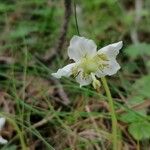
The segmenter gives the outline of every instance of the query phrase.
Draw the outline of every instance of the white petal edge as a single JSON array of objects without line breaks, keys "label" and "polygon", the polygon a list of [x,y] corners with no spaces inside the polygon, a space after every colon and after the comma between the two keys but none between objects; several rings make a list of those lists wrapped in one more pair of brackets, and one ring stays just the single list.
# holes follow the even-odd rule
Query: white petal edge
[{"label": "white petal edge", "polygon": [[111,60],[108,67],[103,70],[106,74],[107,75],[111,76],[112,75],[116,74],[119,69],[121,68],[119,64],[116,60]]},{"label": "white petal edge", "polygon": [[73,61],[78,61],[82,58],[88,55],[90,55],[91,56],[96,54],[97,47],[94,41],[89,39],[87,39],[84,37],[80,37],[75,35],[75,37],[74,35],[70,41],[70,44],[68,48],[68,54],[69,58],[75,60]]},{"label": "white petal edge", "polygon": [[122,47],[123,46],[123,42],[121,41],[116,43],[110,44],[104,47],[99,50],[98,51],[99,54],[106,54],[106,56],[108,56],[110,58],[116,58],[116,57],[119,53],[119,51]]},{"label": "white petal edge", "polygon": [[77,77],[76,76],[76,80],[80,85],[80,87],[88,85],[92,82],[92,78],[90,74],[87,78],[83,78],[82,73],[81,71]]},{"label": "white petal edge", "polygon": [[97,77],[102,77],[108,75],[110,76],[116,74],[119,69],[121,68],[119,64],[115,59],[111,59],[108,64],[108,66],[101,71],[102,70],[99,70],[95,73]]},{"label": "white petal edge", "polygon": [[67,65],[64,67],[60,69],[57,69],[59,70],[55,73],[50,74],[56,78],[61,78],[62,76],[67,77],[69,77],[72,73],[72,69],[75,65],[75,63],[70,63],[72,64]]},{"label": "white petal edge", "polygon": [[0,144],[6,144],[8,141],[1,136],[0,137]]},{"label": "white petal edge", "polygon": [[0,119],[0,131],[1,131],[6,121],[6,119],[2,117]]}]

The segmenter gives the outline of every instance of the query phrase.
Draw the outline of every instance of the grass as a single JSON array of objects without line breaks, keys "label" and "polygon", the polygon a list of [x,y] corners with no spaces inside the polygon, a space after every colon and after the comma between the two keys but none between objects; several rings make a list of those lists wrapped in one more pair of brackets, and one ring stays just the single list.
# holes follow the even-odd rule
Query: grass
[{"label": "grass", "polygon": [[[148,0],[143,1],[143,9],[141,13],[142,17],[139,23],[135,24],[135,18],[136,14],[135,7],[135,3],[129,0],[114,1],[110,0],[106,1],[102,0],[75,1],[76,7],[77,22],[75,22],[74,10],[72,13],[68,28],[66,41],[58,56],[52,60],[50,65],[45,61],[47,57],[55,49],[60,33],[60,28],[63,23],[64,9],[63,1],[54,1],[38,0],[22,1],[16,0],[12,1],[7,0],[0,2],[0,29],[1,33],[0,40],[0,116],[7,117],[7,122],[1,134],[9,141],[7,145],[0,145],[0,149],[5,150],[30,149],[55,150],[100,150],[111,150],[112,146],[111,121],[111,117],[107,98],[103,86],[98,93],[90,86],[80,88],[73,78],[63,78],[60,80],[61,86],[67,95],[70,103],[67,105],[63,104],[64,99],[58,91],[60,86],[51,79],[51,73],[55,71],[69,62],[67,55],[67,46],[71,37],[77,33],[77,23],[81,35],[95,40],[99,48],[116,41],[124,40],[124,47],[118,57],[120,63],[122,68],[116,75],[108,78],[109,87],[113,98],[117,117],[118,127],[118,150],[125,149],[139,149],[148,150],[150,146],[149,140],[150,136],[150,131],[149,100],[150,96],[149,91],[150,87],[149,60],[149,44],[150,39],[148,26],[149,22],[149,15],[147,6]],[[136,27],[138,33],[139,47],[132,41],[131,34],[131,29]]]}]

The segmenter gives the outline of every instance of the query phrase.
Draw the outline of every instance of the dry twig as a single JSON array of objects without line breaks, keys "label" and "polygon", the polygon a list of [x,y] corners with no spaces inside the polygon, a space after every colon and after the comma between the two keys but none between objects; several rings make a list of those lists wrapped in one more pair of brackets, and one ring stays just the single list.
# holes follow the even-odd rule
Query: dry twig
[{"label": "dry twig", "polygon": [[59,55],[64,45],[67,33],[69,23],[72,10],[71,7],[71,0],[64,0],[65,12],[64,16],[64,20],[63,24],[61,28],[60,35],[58,39],[58,43],[57,41],[56,46],[52,52],[51,50],[49,56],[45,62],[46,63],[49,65],[50,65],[52,61],[57,55],[58,53]]},{"label": "dry twig", "polygon": [[67,105],[71,102],[70,101],[62,86],[60,82],[58,82],[60,81],[56,79],[51,77],[51,81],[56,85],[57,85],[56,89],[56,93],[60,99],[60,100],[56,98],[54,100],[61,102],[62,104]]}]

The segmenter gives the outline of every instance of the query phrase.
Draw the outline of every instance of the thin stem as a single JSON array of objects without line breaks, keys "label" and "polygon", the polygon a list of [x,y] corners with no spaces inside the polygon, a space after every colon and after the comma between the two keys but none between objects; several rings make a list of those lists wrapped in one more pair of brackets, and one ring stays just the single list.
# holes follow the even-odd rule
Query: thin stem
[{"label": "thin stem", "polygon": [[[28,63],[27,65],[28,61],[28,52],[26,47],[24,50],[24,55],[25,59],[24,62],[23,75],[23,81],[22,94],[22,99],[24,103],[25,97],[26,83],[27,71],[27,67]],[[23,104],[22,109],[22,119],[21,117],[22,121],[22,126],[21,129],[23,133],[24,127],[23,128],[24,121],[24,115],[25,111],[25,107]]]},{"label": "thin stem", "polygon": [[138,139],[137,142],[137,150],[140,150],[140,144]]},{"label": "thin stem", "polygon": [[112,129],[113,143],[113,150],[117,150],[117,120],[115,112],[115,110],[114,106],[113,101],[110,90],[108,86],[107,81],[105,77],[102,77],[101,80],[105,89],[109,104],[111,116],[112,124]]},{"label": "thin stem", "polygon": [[76,5],[75,0],[74,1],[74,11],[75,23],[77,32],[80,37],[80,34],[78,24],[77,14],[76,9]]}]

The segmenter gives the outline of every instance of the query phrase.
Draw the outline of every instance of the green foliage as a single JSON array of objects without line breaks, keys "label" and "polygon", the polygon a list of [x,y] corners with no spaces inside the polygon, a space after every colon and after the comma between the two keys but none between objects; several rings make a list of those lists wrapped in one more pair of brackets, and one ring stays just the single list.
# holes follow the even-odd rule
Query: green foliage
[{"label": "green foliage", "polygon": [[[18,51],[19,47],[25,44],[30,45],[29,48],[32,52],[40,53],[46,51],[49,47],[54,46],[54,42],[56,38],[59,31],[59,29],[62,19],[59,18],[63,17],[64,9],[61,9],[62,5],[58,4],[60,7],[60,9],[57,9],[55,2],[50,3],[52,4],[47,5],[47,1],[32,0],[30,1],[21,1],[9,3],[5,3],[5,1],[1,2],[0,3],[0,14],[1,12],[0,21],[0,31],[2,35],[2,40],[7,41],[7,45],[3,46],[0,47],[0,49],[6,50],[8,46],[11,46],[12,51],[13,50]],[[53,41],[53,42],[49,42],[49,41]]]},{"label": "green foliage", "polygon": [[[11,105],[12,111],[15,106],[14,114],[9,114],[16,122],[23,133],[24,138],[27,145],[31,143],[40,146],[34,149],[51,149],[52,145],[56,149],[77,149],[81,150],[86,149],[94,149],[100,145],[104,145],[105,149],[112,149],[107,147],[107,142],[110,147],[110,115],[107,109],[107,101],[103,102],[106,98],[102,86],[98,94],[91,86],[80,88],[73,78],[64,78],[60,80],[62,86],[70,101],[70,105],[66,106],[61,104],[61,93],[59,96],[57,85],[50,80],[50,74],[68,62],[66,54],[67,46],[71,37],[77,33],[74,18],[74,11],[72,11],[71,20],[69,24],[66,41],[64,49],[60,50],[63,54],[64,60],[58,53],[58,56],[49,67],[47,63],[41,61],[37,59],[47,57],[55,47],[59,38],[64,16],[64,7],[63,0],[0,0],[0,31],[1,35],[0,40],[0,70],[0,113],[5,106],[7,111]],[[132,106],[141,105],[149,100],[150,96],[150,77],[149,73],[150,63],[150,47],[148,34],[150,21],[148,4],[149,0],[144,1],[143,9],[141,13],[142,19],[139,24],[137,29],[141,43],[137,44],[130,44],[130,30],[135,26],[135,21],[134,1],[130,0],[89,0],[83,1],[79,0],[75,0],[77,8],[77,18],[80,32],[82,36],[95,40],[99,48],[111,43],[123,40],[124,46],[120,53],[118,58],[122,67],[116,76],[109,78],[111,84],[113,97],[116,98],[115,105],[115,109],[124,109],[125,113],[118,118],[127,124],[129,133],[137,140],[144,140],[150,138],[150,123],[148,122],[147,107],[137,110],[132,109]],[[15,150],[22,147],[15,132],[9,134],[11,138],[8,145],[0,146],[1,150]],[[47,116],[52,117],[45,124],[37,128],[31,127]],[[3,104],[1,96],[1,91],[7,94]],[[86,112],[85,105],[88,106],[91,112]],[[128,138],[125,142],[123,137],[121,142],[127,144]],[[99,131],[95,130],[97,124]],[[23,52],[27,49],[27,55]]]},{"label": "green foliage", "polygon": [[130,124],[128,129],[131,135],[137,140],[141,140],[150,139],[150,123],[145,121],[140,121],[142,122],[135,122]]},{"label": "green foliage", "polygon": [[131,111],[129,112],[122,115],[121,114],[121,118],[120,118],[123,122],[130,123],[134,123],[140,121],[142,122],[144,120],[143,117],[140,116],[140,114],[144,115],[141,113],[136,113]]},{"label": "green foliage", "polygon": [[10,33],[10,38],[15,39],[23,37],[23,38],[28,35],[32,32],[34,32],[38,31],[38,27],[37,29],[36,26],[32,26],[32,27],[27,25],[27,24],[24,23],[23,25],[19,25],[19,27],[18,27]]},{"label": "green foliage", "polygon": [[150,137],[150,123],[147,121],[145,119],[146,115],[144,110],[144,113],[143,111],[137,112],[136,113],[131,111],[127,113],[122,115],[120,119],[124,122],[125,122],[129,124],[128,126],[128,130],[131,135],[137,140],[142,140],[149,139]]},{"label": "green foliage", "polygon": [[[120,21],[120,16],[121,18],[123,14],[121,10],[120,12],[120,8],[118,2],[113,0],[107,0],[109,1],[101,0],[93,0],[92,3],[88,0],[86,3],[82,2],[81,12],[84,12],[83,15],[79,14],[80,20],[79,24],[80,29],[84,35],[90,35],[91,38],[97,40],[97,44],[98,43],[101,45],[111,42],[117,41],[116,37],[119,37],[121,33],[119,32],[122,30],[120,30],[118,25]],[[86,29],[82,24],[89,24],[89,26],[86,26]],[[104,39],[108,38],[107,43]],[[83,21],[84,19],[84,23]],[[98,38],[95,38],[96,37]],[[81,24],[81,26],[80,25]]]},{"label": "green foliage", "polygon": [[13,8],[13,5],[3,4],[5,3],[0,3],[0,13],[8,12],[13,10],[14,6]]},{"label": "green foliage", "polygon": [[145,75],[147,76],[144,76],[136,81],[132,86],[132,90],[136,93],[141,96],[143,96],[143,98],[149,98],[150,96],[150,89],[149,91],[150,87],[150,75]]},{"label": "green foliage", "polygon": [[141,43],[137,44],[133,44],[128,46],[125,50],[126,54],[130,56],[130,57],[134,59],[138,57],[140,57],[144,55],[150,55],[150,44],[144,43]]},{"label": "green foliage", "polygon": [[[128,110],[126,111],[128,112],[122,115],[121,114],[120,120],[124,122],[128,123],[128,130],[131,135],[137,140],[142,140],[149,139],[150,137],[150,124],[147,120],[147,116],[148,117],[146,113],[146,109],[136,111]],[[148,75],[146,76],[144,76],[136,81],[132,86],[131,90],[132,90],[135,96],[134,96],[128,100],[128,106],[133,106],[142,104],[142,103],[147,101],[148,100],[146,99],[150,97],[150,91],[149,93],[150,85],[150,76]]]},{"label": "green foliage", "polygon": [[0,150],[17,150],[17,146],[16,145],[12,145],[10,146],[6,146],[5,148],[5,146]]}]

